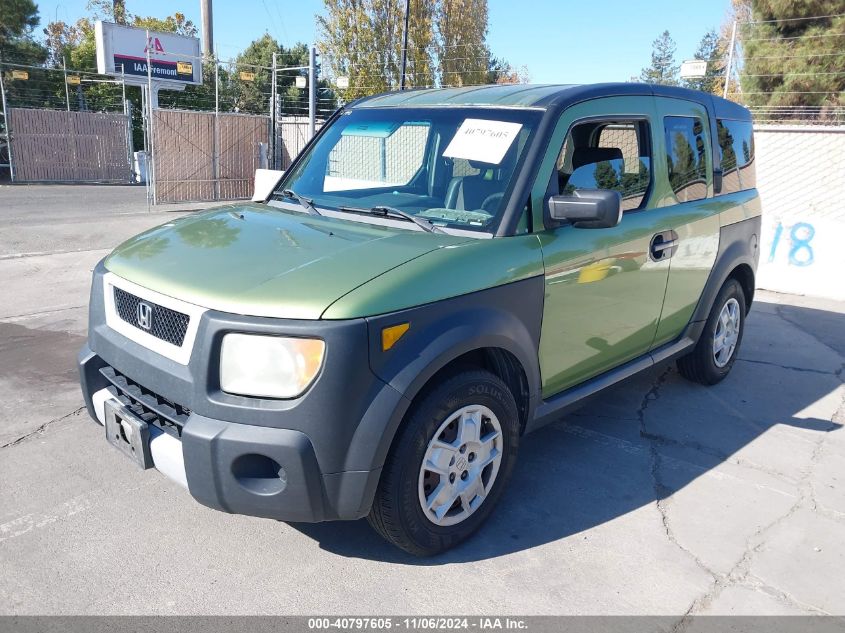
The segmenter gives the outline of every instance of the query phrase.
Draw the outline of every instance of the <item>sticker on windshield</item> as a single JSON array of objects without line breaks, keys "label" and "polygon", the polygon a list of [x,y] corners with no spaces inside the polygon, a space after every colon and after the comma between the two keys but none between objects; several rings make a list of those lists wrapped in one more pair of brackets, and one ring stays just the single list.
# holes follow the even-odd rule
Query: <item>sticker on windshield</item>
[{"label": "sticker on windshield", "polygon": [[444,152],[443,156],[477,161],[499,165],[522,127],[521,123],[475,119],[465,119]]}]

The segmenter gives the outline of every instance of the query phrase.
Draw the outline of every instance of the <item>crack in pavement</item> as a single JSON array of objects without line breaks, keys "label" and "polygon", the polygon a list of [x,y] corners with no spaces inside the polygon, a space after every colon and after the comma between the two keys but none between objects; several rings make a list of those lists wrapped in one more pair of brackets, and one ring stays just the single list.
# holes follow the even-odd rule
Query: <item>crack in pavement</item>
[{"label": "crack in pavement", "polygon": [[11,322],[17,320],[23,320],[23,319],[59,313],[76,309],[87,308],[88,304],[69,306],[52,309],[12,315],[4,315],[0,316],[0,322]]},{"label": "crack in pavement", "polygon": [[645,413],[651,403],[659,399],[661,388],[672,371],[670,366],[658,375],[648,392],[644,396],[637,411],[640,428],[640,436],[648,442],[651,466],[650,472],[655,499],[656,508],[660,514],[665,534],[669,541],[692,558],[699,567],[712,577],[716,579],[716,574],[696,555],[678,542],[669,524],[668,516],[664,500],[672,496],[672,490],[660,481],[659,473],[661,457],[656,448],[656,443],[648,439],[648,432],[645,427]]},{"label": "crack in pavement", "polygon": [[[786,605],[816,614],[829,615],[827,611],[811,604],[805,603],[782,589],[769,584],[751,573],[751,567],[754,556],[762,551],[767,542],[767,536],[774,529],[791,518],[798,511],[803,508],[815,513],[827,515],[816,499],[812,479],[813,474],[823,452],[827,434],[823,433],[816,442],[807,468],[797,483],[798,497],[789,509],[784,513],[758,529],[746,539],[746,546],[741,557],[727,573],[715,575],[715,581],[709,590],[694,600],[684,615],[672,628],[673,632],[685,630],[691,622],[691,617],[713,602],[725,588],[736,585],[743,585],[763,592]],[[833,417],[835,421],[840,415],[845,416],[845,396]],[[667,515],[664,522],[669,520]]]},{"label": "crack in pavement", "polygon": [[657,449],[657,443],[652,439],[653,435],[646,430],[645,414],[651,403],[660,398],[660,389],[665,383],[672,370],[670,366],[658,375],[651,387],[644,396],[637,411],[640,436],[648,442],[650,459],[650,473],[654,494],[656,508],[660,515],[664,532],[669,542],[683,552],[694,561],[696,565],[712,578],[711,588],[704,594],[692,602],[683,615],[670,629],[673,633],[685,627],[686,623],[694,612],[706,606],[704,602],[708,595],[712,593],[719,580],[719,576],[694,553],[679,542],[671,527],[665,502],[672,494],[672,490],[661,481],[660,476],[661,457]]},{"label": "crack in pavement", "polygon": [[839,376],[842,371],[842,368],[836,371],[827,371],[810,368],[803,368],[794,366],[790,366],[768,361],[744,358],[737,358],[736,361],[777,367],[782,369],[805,373],[809,373],[833,376]]},{"label": "crack in pavement", "polygon": [[797,485],[799,481],[782,472],[759,463],[724,452],[702,443],[688,440],[679,440],[646,431],[640,431],[640,437],[662,446],[689,449],[718,459],[723,462],[730,463],[742,467],[762,472],[779,479],[790,485]]},{"label": "crack in pavement", "polygon": [[61,421],[77,415],[86,409],[85,405],[69,413],[54,419],[48,421],[42,424],[35,429],[15,439],[0,446],[0,449],[10,448],[23,442],[30,438],[43,433],[50,426]]}]

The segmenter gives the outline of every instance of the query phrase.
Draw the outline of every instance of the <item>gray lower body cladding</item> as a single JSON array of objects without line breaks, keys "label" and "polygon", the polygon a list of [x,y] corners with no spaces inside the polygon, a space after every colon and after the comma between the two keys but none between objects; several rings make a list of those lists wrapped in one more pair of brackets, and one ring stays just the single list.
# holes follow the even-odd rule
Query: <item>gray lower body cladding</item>
[{"label": "gray lower body cladding", "polygon": [[[105,272],[101,264],[95,272],[91,295],[88,345],[79,353],[79,365],[83,395],[92,418],[98,419],[96,398],[117,397],[149,413],[157,409],[177,422],[162,424],[163,430],[178,438],[188,490],[199,503],[227,512],[302,522],[360,518],[369,512],[382,467],[395,433],[414,396],[434,369],[476,343],[501,342],[512,333],[522,332],[517,352],[535,373],[539,322],[527,328],[514,317],[510,324],[502,320],[508,306],[518,305],[527,314],[541,314],[542,279],[532,279],[380,317],[342,321],[307,321],[246,317],[211,311],[202,314],[190,360],[186,366],[154,352],[106,325],[102,277]],[[224,335],[231,332],[287,336],[317,336],[326,342],[325,362],[318,378],[302,396],[287,401],[252,398],[223,393],[219,383],[219,353]],[[392,352],[388,365],[380,357],[380,327],[402,320],[411,320],[412,328]],[[413,366],[418,376],[393,372],[393,368]],[[461,334],[460,345],[447,336],[453,329]],[[477,324],[479,319],[496,326],[494,333]],[[471,325],[476,337],[465,335]],[[532,310],[525,303],[539,302]],[[484,313],[499,315],[485,320]],[[435,326],[441,316],[443,327]]]}]

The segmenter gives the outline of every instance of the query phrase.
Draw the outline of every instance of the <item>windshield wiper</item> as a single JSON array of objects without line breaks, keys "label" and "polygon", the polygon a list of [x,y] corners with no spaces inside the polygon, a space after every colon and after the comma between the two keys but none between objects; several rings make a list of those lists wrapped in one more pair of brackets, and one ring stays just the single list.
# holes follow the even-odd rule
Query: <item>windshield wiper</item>
[{"label": "windshield wiper", "polygon": [[393,207],[381,205],[377,205],[368,209],[344,206],[339,208],[339,210],[360,213],[368,213],[385,217],[392,216],[402,218],[412,222],[427,232],[438,233],[447,233],[427,219],[422,218]]},{"label": "windshield wiper", "polygon": [[312,215],[322,216],[323,215],[316,207],[311,200],[302,196],[291,189],[286,189],[281,192],[283,196],[294,199]]}]

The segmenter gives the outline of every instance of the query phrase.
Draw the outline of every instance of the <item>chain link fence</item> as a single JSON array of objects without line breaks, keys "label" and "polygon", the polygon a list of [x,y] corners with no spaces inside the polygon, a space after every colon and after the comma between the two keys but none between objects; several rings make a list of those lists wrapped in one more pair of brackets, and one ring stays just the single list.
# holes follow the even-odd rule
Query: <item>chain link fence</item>
[{"label": "chain link fence", "polygon": [[[0,179],[19,181],[101,181],[146,182],[152,202],[237,199],[250,197],[255,168],[286,168],[338,104],[334,89],[325,80],[314,86],[312,106],[309,65],[280,65],[274,57],[272,65],[256,65],[237,60],[184,59],[179,60],[203,66],[203,83],[176,89],[158,89],[158,82],[135,77],[130,82],[89,71],[0,63]],[[126,126],[117,136],[114,116],[121,117]],[[117,167],[122,176],[115,178],[115,154],[122,156]],[[120,140],[119,151],[102,139]]]},{"label": "chain link fence", "polygon": [[130,182],[132,175],[131,103],[126,99],[126,85],[122,79],[89,72],[0,62],[0,179],[28,182]]}]

